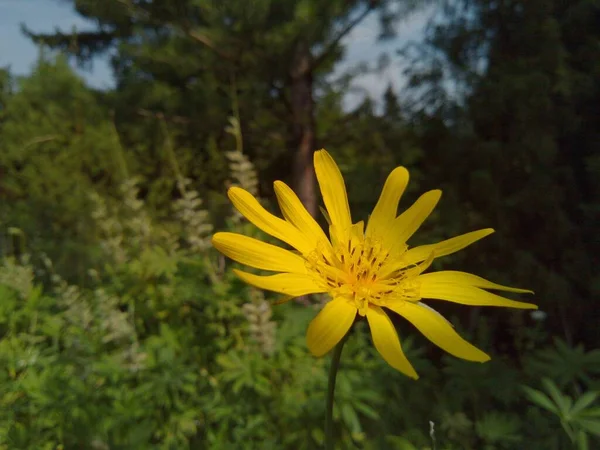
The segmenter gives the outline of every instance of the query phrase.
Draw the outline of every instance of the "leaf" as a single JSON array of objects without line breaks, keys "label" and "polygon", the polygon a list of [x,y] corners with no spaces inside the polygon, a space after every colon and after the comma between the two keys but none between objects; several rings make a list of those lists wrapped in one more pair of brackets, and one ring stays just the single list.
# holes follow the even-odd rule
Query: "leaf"
[{"label": "leaf", "polygon": [[340,409],[341,411],[341,415],[344,421],[353,433],[358,433],[362,431],[359,419],[355,411],[349,404],[346,403],[341,405]]},{"label": "leaf", "polygon": [[591,405],[598,397],[598,393],[590,391],[585,393],[580,397],[577,400],[571,409],[570,414],[572,417],[576,416],[580,413],[587,409],[587,407]]},{"label": "leaf", "polygon": [[357,410],[366,416],[374,420],[375,420],[379,419],[380,415],[377,411],[366,404],[361,402],[357,402],[354,406],[356,410]]},{"label": "leaf", "polygon": [[559,386],[563,386],[572,381],[578,379],[583,381],[587,384],[591,383],[590,375],[600,374],[600,350],[594,350],[586,352],[581,344],[573,348],[560,339],[555,339],[553,348],[543,349],[527,363],[536,376],[543,375],[551,377]]},{"label": "leaf", "polygon": [[311,432],[311,436],[315,442],[316,441],[320,446],[324,441],[324,437],[325,437],[322,429],[320,428],[313,428]]},{"label": "leaf", "polygon": [[588,438],[587,434],[583,431],[579,431],[577,435],[578,450],[589,450],[589,445]]},{"label": "leaf", "polygon": [[543,408],[559,416],[559,411],[552,401],[542,392],[538,390],[526,386],[522,386],[523,389],[530,401]]},{"label": "leaf", "polygon": [[416,447],[405,438],[397,436],[389,436],[385,439],[391,444],[392,444],[394,449],[399,450],[418,450],[417,447]]},{"label": "leaf", "polygon": [[559,407],[560,415],[567,418],[572,402],[571,398],[562,394],[554,382],[547,378],[542,379],[542,383],[551,397],[554,402]]},{"label": "leaf", "polygon": [[580,413],[580,416],[582,416],[585,418],[600,418],[600,407],[593,407],[595,408],[590,408]]},{"label": "leaf", "polygon": [[511,415],[491,412],[484,415],[476,424],[476,430],[478,435],[485,441],[491,444],[498,443],[508,443],[521,441],[522,437],[519,433],[520,427],[520,422],[518,418]]},{"label": "leaf", "polygon": [[582,428],[588,432],[600,437],[600,420],[588,419],[578,419],[576,423],[577,423],[578,426]]}]

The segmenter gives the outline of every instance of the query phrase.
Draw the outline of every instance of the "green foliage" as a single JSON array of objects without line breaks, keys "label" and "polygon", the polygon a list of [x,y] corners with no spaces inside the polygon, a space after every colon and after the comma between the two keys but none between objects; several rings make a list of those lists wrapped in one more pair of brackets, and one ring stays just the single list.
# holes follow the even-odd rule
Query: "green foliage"
[{"label": "green foliage", "polygon": [[458,227],[478,228],[492,224],[501,233],[485,247],[485,255],[468,263],[472,267],[494,267],[499,277],[510,272],[512,282],[530,286],[542,300],[549,327],[558,334],[567,336],[570,343],[581,342],[597,345],[597,333],[594,327],[577,325],[588,323],[590,301],[595,297],[595,266],[598,183],[593,161],[599,150],[597,135],[598,117],[597,111],[599,87],[597,50],[592,43],[598,40],[597,14],[599,4],[585,0],[568,2],[540,0],[497,2],[490,0],[460,0],[447,2],[440,19],[430,27],[424,43],[405,50],[412,63],[409,70],[415,122],[422,147],[427,150],[427,174],[446,187],[444,222],[455,220]]},{"label": "green foliage", "polygon": [[[556,337],[554,341],[554,346],[540,351],[528,361],[530,371],[536,373],[544,373],[551,374],[553,378],[560,387],[565,386],[570,383],[582,383],[588,386],[599,388],[600,386],[597,380],[600,373],[600,350],[596,349],[586,353],[582,344],[572,347]],[[593,376],[586,376],[590,374]]]},{"label": "green foliage", "polygon": [[37,37],[84,60],[99,51],[112,49],[117,88],[104,92],[91,91],[70,69],[64,57],[41,57],[31,76],[16,78],[0,70],[0,450],[77,449],[312,449],[321,447],[328,360],[312,358],[305,346],[305,329],[325,299],[272,307],[274,298],[242,284],[232,273],[232,265],[210,248],[210,235],[217,228],[268,239],[230,209],[224,190],[234,184],[253,192],[271,210],[271,182],[290,179],[295,134],[292,81],[299,54],[308,52],[313,64],[308,98],[314,103],[315,139],[334,154],[347,181],[354,220],[366,220],[389,171],[398,164],[409,167],[412,179],[401,207],[429,188],[444,188],[444,198],[417,238],[427,243],[477,228],[496,226],[497,235],[435,265],[468,270],[498,281],[534,289],[544,314],[440,307],[465,337],[492,355],[492,362],[476,364],[444,355],[401,320],[397,322],[404,350],[422,378],[416,383],[387,366],[373,348],[366,323],[358,323],[344,348],[333,411],[338,448],[422,450],[596,449],[600,444],[599,377],[600,371],[595,302],[600,286],[597,273],[600,161],[598,144],[600,75],[596,2],[459,0],[446,3],[442,21],[434,24],[410,67],[411,83],[401,97],[388,88],[381,104],[368,99],[351,112],[342,107],[353,73],[332,82],[331,71],[343,55],[343,30],[368,11],[379,12],[385,38],[399,14],[420,2],[363,1],[265,0],[251,2],[74,0],[77,11],[99,24],[98,31]]},{"label": "green foliage", "polygon": [[[157,220],[140,194],[137,180],[126,179],[111,197],[88,192],[98,265],[84,269],[85,281],[76,285],[64,280],[48,258],[35,267],[26,257],[4,257],[0,272],[0,362],[5,369],[0,374],[0,448],[43,449],[91,447],[100,449],[189,448],[317,448],[324,442],[322,429],[327,370],[326,359],[314,359],[305,348],[304,333],[318,306],[292,304],[271,308],[270,298],[240,283],[223,260],[210,249],[207,240],[211,225],[197,193],[181,178],[180,199],[172,204],[171,221]],[[548,375],[586,389],[595,372],[595,353],[571,348],[559,341],[554,347],[523,355],[526,371],[519,370],[515,362],[497,355],[489,364],[478,365],[448,357],[435,360],[410,336],[403,336],[404,350],[423,378],[416,383],[387,366],[373,349],[365,323],[357,325],[345,348],[337,386],[334,413],[335,428],[340,448],[367,448],[434,449],[510,449],[525,441],[534,450],[561,445],[563,438],[552,432],[551,419],[529,407],[527,426],[518,418],[526,406],[519,386]],[[550,390],[548,395],[528,388],[532,404],[550,407],[565,427],[567,438],[591,448],[596,441],[596,394],[589,389],[573,403],[567,395]],[[239,150],[232,160],[232,177],[239,182],[255,179],[253,167]],[[567,379],[553,360],[583,361]],[[226,220],[230,229],[248,233],[257,233],[233,216],[231,209]],[[490,338],[482,321],[480,342],[484,344]]]},{"label": "green foliage", "polygon": [[579,449],[583,450],[589,448],[589,444],[588,433],[600,437],[600,407],[594,405],[599,396],[599,392],[589,391],[585,392],[574,401],[571,396],[563,394],[552,380],[543,377],[542,382],[545,392],[525,386],[523,389],[532,403],[555,415],[559,419],[563,429],[568,436],[571,443]]},{"label": "green foliage", "polygon": [[[96,54],[110,49],[118,88],[105,99],[113,107],[121,142],[135,165],[133,169],[147,184],[149,203],[161,210],[169,200],[166,186],[174,174],[164,162],[163,146],[158,144],[164,131],[159,123],[167,121],[183,177],[190,178],[196,190],[220,190],[228,175],[226,154],[213,149],[234,147],[226,130],[233,108],[244,134],[245,152],[254,163],[259,175],[261,193],[272,194],[271,179],[292,180],[299,177],[297,159],[289,155],[300,144],[305,113],[304,106],[311,110],[318,89],[328,90],[328,77],[342,57],[347,34],[371,15],[381,18],[381,39],[395,35],[395,24],[420,6],[428,4],[428,0],[352,0],[266,0],[218,2],[210,0],[155,0],[143,2],[128,0],[70,0],[77,12],[98,27],[92,31],[65,33],[36,34],[34,30],[25,30],[37,43],[64,51],[84,63]],[[311,130],[312,139],[328,144],[328,136],[318,136]]]},{"label": "green foliage", "polygon": [[476,425],[476,431],[477,435],[487,446],[483,448],[497,449],[508,448],[506,449],[514,448],[518,443],[522,441],[522,436],[521,432],[522,424],[518,418],[510,414],[491,412],[483,415]]},{"label": "green foliage", "polygon": [[94,185],[107,191],[111,183],[118,181],[118,151],[113,126],[103,105],[72,71],[62,56],[54,61],[40,59],[32,76],[18,80],[18,88],[4,99],[0,129],[0,199],[0,221],[4,226],[20,229],[27,247],[37,253],[53,254],[55,264],[69,276],[82,275],[72,270],[80,263],[87,264],[84,245],[89,244],[90,210],[87,193]]}]

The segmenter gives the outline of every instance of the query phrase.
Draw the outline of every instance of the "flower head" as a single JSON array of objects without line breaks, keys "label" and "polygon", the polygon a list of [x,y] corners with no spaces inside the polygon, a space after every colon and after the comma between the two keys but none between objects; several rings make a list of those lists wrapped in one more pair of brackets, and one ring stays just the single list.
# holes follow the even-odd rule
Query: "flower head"
[{"label": "flower head", "polygon": [[391,172],[365,229],[364,222],[352,223],[345,186],[340,170],[325,149],[314,154],[315,171],[328,215],[329,238],[305,208],[292,190],[281,181],[275,181],[274,188],[284,219],[275,216],[266,211],[251,194],[239,188],[232,188],[227,192],[235,207],[251,222],[265,232],[290,245],[295,251],[288,250],[242,235],[226,232],[216,233],[213,238],[214,246],[231,259],[255,268],[280,273],[265,276],[234,270],[241,279],[254,286],[287,295],[289,299],[307,294],[327,293],[331,298],[308,326],[307,345],[314,356],[323,356],[345,336],[357,317],[366,317],[376,349],[391,366],[414,378],[418,377],[402,350],[398,335],[388,315],[392,311],[407,319],[432,342],[454,356],[468,360],[482,362],[489,360],[489,356],[463,339],[441,315],[420,300],[436,299],[474,306],[497,306],[528,309],[538,308],[533,304],[514,301],[489,292],[485,289],[525,293],[530,291],[503,286],[465,272],[447,271],[424,273],[434,259],[456,252],[492,233],[492,229],[478,230],[437,243],[410,248],[406,243],[434,209],[442,193],[435,189],[422,195],[409,209],[397,216],[398,203],[408,183],[409,175],[405,168],[399,167]]}]

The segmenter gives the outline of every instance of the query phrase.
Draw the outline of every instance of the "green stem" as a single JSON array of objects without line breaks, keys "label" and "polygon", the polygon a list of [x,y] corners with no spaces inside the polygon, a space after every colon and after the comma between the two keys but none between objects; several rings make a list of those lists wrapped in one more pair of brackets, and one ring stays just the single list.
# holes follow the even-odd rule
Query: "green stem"
[{"label": "green stem", "polygon": [[333,413],[334,393],[337,373],[339,368],[340,357],[342,352],[343,347],[347,337],[347,334],[335,347],[333,353],[329,373],[328,388],[326,402],[325,433],[325,450],[334,450],[333,425]]}]

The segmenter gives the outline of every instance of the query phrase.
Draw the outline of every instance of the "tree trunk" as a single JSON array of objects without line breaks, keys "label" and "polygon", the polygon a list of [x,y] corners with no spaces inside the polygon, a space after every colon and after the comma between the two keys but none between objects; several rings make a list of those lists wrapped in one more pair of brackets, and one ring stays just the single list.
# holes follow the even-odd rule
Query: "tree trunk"
[{"label": "tree trunk", "polygon": [[293,120],[293,131],[295,147],[295,153],[293,161],[293,181],[295,190],[304,205],[313,217],[317,216],[318,206],[316,192],[315,177],[313,167],[313,154],[316,144],[314,116],[313,87],[312,70],[311,66],[312,58],[309,47],[305,42],[300,42],[297,47],[291,70],[291,101]]}]

